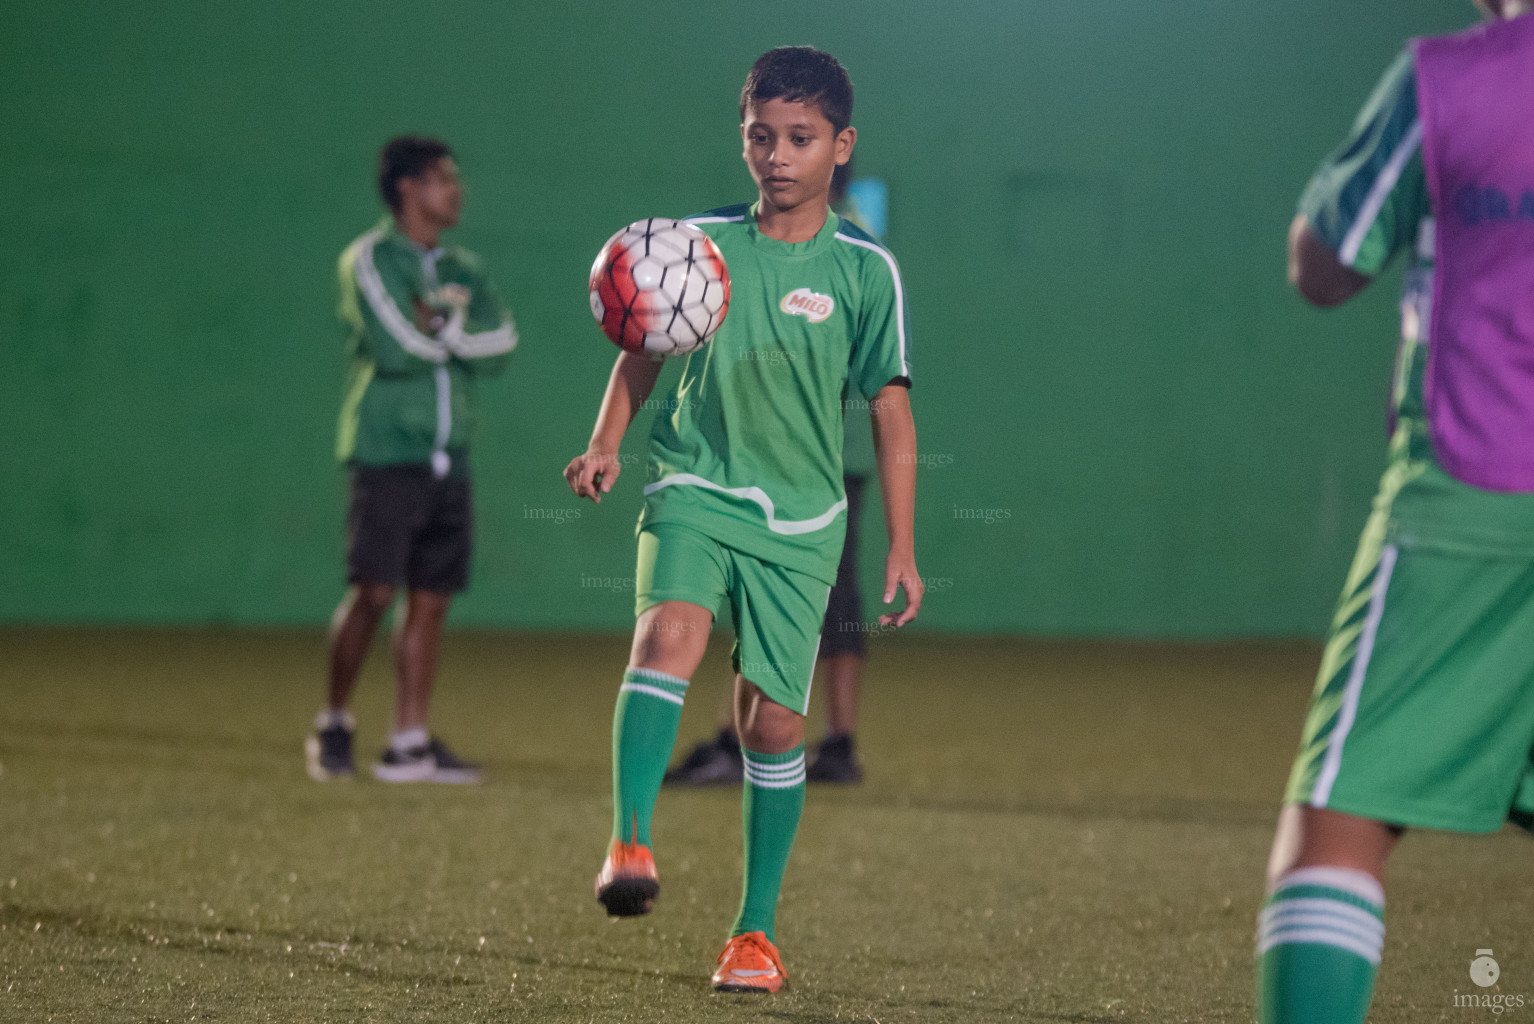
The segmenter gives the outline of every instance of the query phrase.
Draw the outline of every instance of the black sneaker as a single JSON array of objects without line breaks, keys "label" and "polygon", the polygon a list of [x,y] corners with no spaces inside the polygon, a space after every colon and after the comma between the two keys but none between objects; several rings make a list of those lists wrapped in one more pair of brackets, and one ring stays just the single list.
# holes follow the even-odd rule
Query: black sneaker
[{"label": "black sneaker", "polygon": [[849,734],[826,736],[816,748],[815,756],[808,766],[806,774],[807,781],[812,782],[847,784],[856,784],[862,782],[863,770],[856,758],[853,737]]},{"label": "black sneaker", "polygon": [[426,782],[449,784],[478,784],[482,779],[481,765],[458,758],[439,739],[432,737],[428,744],[403,751],[387,748],[372,769],[375,779],[393,783]]},{"label": "black sneaker", "polygon": [[665,784],[701,787],[742,783],[744,777],[743,762],[738,739],[732,730],[722,730],[716,738],[699,743],[678,766],[666,772],[663,778]]},{"label": "black sneaker", "polygon": [[353,732],[342,724],[335,724],[327,728],[318,730],[305,739],[306,768],[311,779],[322,782],[339,778],[349,778],[355,775],[352,747]]}]

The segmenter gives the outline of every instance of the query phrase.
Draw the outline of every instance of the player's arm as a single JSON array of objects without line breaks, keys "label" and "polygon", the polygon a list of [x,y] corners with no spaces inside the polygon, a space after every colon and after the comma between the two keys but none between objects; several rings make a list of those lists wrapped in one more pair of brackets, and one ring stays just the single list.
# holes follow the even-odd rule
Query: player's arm
[{"label": "player's arm", "polygon": [[392,261],[375,252],[372,244],[360,244],[348,250],[341,263],[341,273],[344,308],[347,289],[352,289],[356,302],[356,315],[362,327],[363,342],[379,373],[402,375],[428,372],[447,361],[451,354],[444,342],[421,329],[416,288]]},{"label": "player's arm", "polygon": [[1318,307],[1327,308],[1346,302],[1364,289],[1373,279],[1342,264],[1334,251],[1317,233],[1306,214],[1300,214],[1292,222],[1288,240],[1288,281],[1305,300]]},{"label": "player's arm", "polygon": [[914,503],[916,468],[916,438],[909,400],[911,377],[908,319],[899,269],[892,255],[882,247],[865,241],[854,243],[877,254],[877,258],[864,260],[858,333],[848,373],[860,393],[869,398],[876,458],[890,546],[886,561],[885,604],[893,603],[898,588],[906,592],[906,609],[879,616],[880,624],[902,626],[917,616],[924,589],[916,568],[914,556]]},{"label": "player's arm", "polygon": [[1359,294],[1396,254],[1411,245],[1428,206],[1420,153],[1421,128],[1418,116],[1412,56],[1404,52],[1385,73],[1341,145],[1326,157],[1306,188],[1288,238],[1288,280],[1301,296],[1314,305],[1325,308],[1340,304]]},{"label": "player's arm", "polygon": [[569,463],[565,471],[565,479],[575,494],[600,503],[601,495],[610,491],[621,470],[618,455],[623,436],[635,415],[652,391],[662,367],[662,362],[625,351],[620,354],[614,366],[587,449]]},{"label": "player's arm", "polygon": [[914,558],[914,514],[917,459],[917,440],[907,387],[893,383],[881,388],[869,403],[889,548],[886,563],[886,582],[883,600],[885,604],[893,603],[897,589],[904,589],[907,606],[903,610],[880,615],[879,622],[884,625],[903,626],[918,615],[924,590]]},{"label": "player's arm", "polygon": [[487,276],[479,275],[466,296],[443,289],[451,300],[456,295],[466,300],[462,306],[462,317],[458,316],[459,306],[455,305],[453,317],[440,335],[453,356],[462,361],[466,367],[479,376],[494,376],[504,371],[510,351],[514,350],[519,340],[511,313]]}]

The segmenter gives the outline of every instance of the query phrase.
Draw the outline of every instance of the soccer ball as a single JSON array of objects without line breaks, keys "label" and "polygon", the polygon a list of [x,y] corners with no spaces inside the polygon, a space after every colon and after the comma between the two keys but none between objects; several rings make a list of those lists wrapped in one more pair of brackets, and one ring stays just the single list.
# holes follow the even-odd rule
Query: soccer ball
[{"label": "soccer ball", "polygon": [[651,218],[634,222],[615,234],[599,251],[589,277],[591,310],[606,336],[625,350],[661,358],[688,354],[708,342],[724,321],[729,302],[730,286],[726,265],[715,243],[696,226],[673,219]]}]

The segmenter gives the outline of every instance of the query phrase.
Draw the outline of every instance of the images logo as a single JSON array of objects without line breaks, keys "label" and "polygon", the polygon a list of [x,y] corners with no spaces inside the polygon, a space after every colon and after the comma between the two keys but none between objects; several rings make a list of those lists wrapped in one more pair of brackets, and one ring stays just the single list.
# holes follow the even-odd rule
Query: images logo
[{"label": "images logo", "polygon": [[1471,962],[1469,970],[1470,976],[1473,982],[1480,987],[1486,988],[1495,984],[1500,976],[1500,969],[1498,964],[1492,956],[1494,950],[1488,949],[1477,949],[1476,958]]},{"label": "images logo", "polygon": [[780,310],[791,315],[803,315],[811,322],[818,323],[828,319],[834,308],[834,301],[830,296],[814,292],[808,288],[798,288],[785,295],[780,302]]},{"label": "images logo", "polygon": [[[1489,1009],[1495,1016],[1524,1007],[1527,999],[1523,994],[1512,994],[1480,992],[1460,993],[1457,989],[1452,1002],[1456,1008]],[[1469,965],[1469,975],[1474,984],[1483,990],[1495,987],[1501,976],[1500,966],[1493,957],[1492,949],[1476,949],[1476,956]]]}]

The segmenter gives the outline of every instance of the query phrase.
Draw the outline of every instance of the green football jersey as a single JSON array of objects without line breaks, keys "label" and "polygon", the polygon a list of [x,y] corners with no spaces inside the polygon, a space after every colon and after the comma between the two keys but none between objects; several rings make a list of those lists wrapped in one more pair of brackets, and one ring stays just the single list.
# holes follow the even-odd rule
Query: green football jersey
[{"label": "green football jersey", "polygon": [[1301,199],[1300,210],[1342,263],[1368,276],[1376,275],[1399,253],[1412,255],[1403,293],[1401,341],[1391,399],[1394,421],[1387,466],[1375,504],[1389,514],[1388,540],[1398,545],[1428,547],[1477,555],[1534,557],[1534,495],[1501,493],[1480,489],[1449,476],[1434,457],[1423,397],[1433,280],[1433,216],[1420,149],[1422,129],[1418,114],[1413,60],[1409,49],[1396,58],[1363,108],[1346,141],[1324,161]]},{"label": "green football jersey", "polygon": [[640,525],[678,521],[748,555],[833,583],[844,539],[846,499],[843,486],[843,401],[850,393],[869,398],[893,382],[910,385],[910,341],[901,275],[890,252],[828,210],[826,225],[810,241],[785,244],[758,231],[754,206],[729,207],[688,219],[715,240],[729,269],[732,296],[726,319],[710,343],[688,356],[679,379],[660,406],[672,412],[656,420],[651,435],[649,475]]},{"label": "green football jersey", "polygon": [[[342,461],[367,465],[429,463],[444,472],[468,469],[457,455],[466,451],[474,428],[476,378],[499,375],[518,339],[512,317],[476,255],[454,245],[427,250],[400,232],[390,216],[345,249],[338,264],[340,291],[339,316],[347,332],[351,365],[337,433],[337,456]],[[413,320],[416,301],[441,314],[444,322],[434,333],[423,333]]]}]

